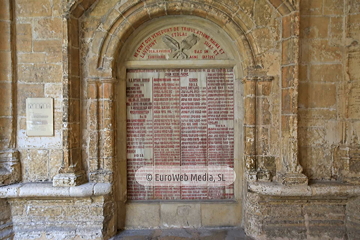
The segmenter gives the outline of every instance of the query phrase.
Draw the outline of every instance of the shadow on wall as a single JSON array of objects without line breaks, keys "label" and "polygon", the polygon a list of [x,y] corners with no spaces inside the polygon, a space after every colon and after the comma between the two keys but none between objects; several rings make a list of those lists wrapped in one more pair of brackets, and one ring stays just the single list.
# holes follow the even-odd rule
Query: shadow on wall
[{"label": "shadow on wall", "polygon": [[0,240],[11,239],[13,239],[14,236],[13,231],[13,226],[11,218],[11,211],[10,206],[6,200],[2,199],[0,199]]}]

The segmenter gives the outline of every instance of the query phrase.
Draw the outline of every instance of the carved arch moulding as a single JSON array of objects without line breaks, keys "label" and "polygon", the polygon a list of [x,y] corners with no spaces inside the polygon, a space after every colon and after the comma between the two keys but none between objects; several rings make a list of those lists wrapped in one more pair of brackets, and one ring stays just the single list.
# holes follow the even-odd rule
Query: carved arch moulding
[{"label": "carved arch moulding", "polygon": [[[129,1],[121,5],[119,3],[109,11],[109,17],[102,22],[92,35],[92,42],[87,56],[82,56],[80,43],[81,21],[86,21],[85,13],[95,7],[98,1],[88,0],[67,2],[66,8],[70,10],[64,16],[64,21],[66,21],[67,33],[64,45],[64,63],[66,67],[64,81],[65,85],[64,90],[63,141],[64,163],[60,172],[54,179],[54,186],[79,185],[88,178],[94,182],[111,182],[114,169],[115,154],[114,147],[115,135],[114,116],[114,95],[113,91],[116,80],[115,67],[116,56],[128,37],[142,24],[154,18],[172,15],[191,15],[208,19],[223,28],[233,39],[238,49],[245,55],[244,60],[245,81],[254,82],[267,82],[271,84],[272,78],[265,75],[261,68],[261,63],[257,49],[258,44],[251,33],[248,23],[236,15],[238,7],[235,3],[226,6],[215,1]],[[297,133],[286,134],[291,130],[285,129],[282,135],[290,138],[293,146],[281,146],[283,163],[282,171],[284,177],[288,174],[299,174],[302,178],[297,156]],[[269,0],[282,19],[298,17],[298,1],[291,1]],[[87,83],[85,111],[94,113],[91,118],[81,119],[78,112],[81,98],[81,85],[84,79]],[[256,167],[256,153],[251,152],[246,158],[249,173],[257,170],[255,179],[262,176],[266,179],[269,174]],[[282,28],[291,28],[290,36],[282,36],[281,41],[283,45],[298,38],[298,21],[290,21],[289,25]],[[298,62],[295,57],[293,62],[281,63],[285,65],[292,64],[296,70]],[[86,156],[82,155],[81,149],[84,144],[87,150]],[[256,139],[256,129],[253,130],[252,138]],[[81,127],[91,130],[91,136]],[[284,125],[290,123],[285,117]],[[301,179],[302,183],[307,183],[307,180]],[[292,97],[296,98],[297,90]],[[299,49],[295,47],[295,55]],[[84,142],[76,140],[82,138]],[[297,81],[296,75],[293,81]],[[293,121],[292,125],[298,123]],[[296,182],[290,180],[291,184]],[[294,113],[295,118],[298,113]]]}]

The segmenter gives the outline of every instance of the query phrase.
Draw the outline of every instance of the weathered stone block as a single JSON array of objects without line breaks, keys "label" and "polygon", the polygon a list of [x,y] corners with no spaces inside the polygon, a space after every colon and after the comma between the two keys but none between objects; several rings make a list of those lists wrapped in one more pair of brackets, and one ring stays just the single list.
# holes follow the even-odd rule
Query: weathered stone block
[{"label": "weathered stone block", "polygon": [[334,107],[336,103],[336,85],[332,84],[322,83],[300,83],[299,86],[299,105],[300,107],[311,108],[319,108]]},{"label": "weathered stone block", "polygon": [[16,29],[17,29],[16,36],[17,46],[17,50],[20,52],[31,52],[32,48],[32,28],[31,24],[17,24]]},{"label": "weathered stone block", "polygon": [[2,35],[0,37],[0,51],[10,51],[11,49],[10,40],[11,42],[11,35],[10,26],[10,22],[2,21],[0,21],[0,30],[2,33]]},{"label": "weathered stone block", "polygon": [[334,45],[330,42],[326,40],[306,40],[308,41],[303,41],[301,47],[301,60],[304,64],[305,63],[309,61],[326,62],[341,62],[343,54],[342,53],[342,48],[338,46]]},{"label": "weathered stone block", "polygon": [[63,158],[63,152],[62,150],[58,150],[54,149],[49,151],[49,163],[48,170],[49,178],[51,179],[56,175],[57,175],[62,164]]},{"label": "weathered stone block", "polygon": [[337,41],[335,42],[339,45],[341,45],[343,34],[344,27],[343,26],[345,19],[342,17],[331,17],[330,20],[331,20],[330,25],[330,41]]},{"label": "weathered stone block", "polygon": [[260,155],[268,155],[269,153],[269,129],[266,127],[257,127],[256,134],[256,153]]},{"label": "weathered stone block", "polygon": [[131,204],[127,204],[126,207],[126,220],[125,220],[127,228],[151,228],[160,226],[160,205],[157,203],[139,204],[141,203],[135,203]]},{"label": "weathered stone block", "polygon": [[245,115],[245,119],[244,123],[248,125],[255,125],[255,121],[256,117],[255,118],[256,110],[255,106],[256,102],[255,97],[246,97],[245,100],[244,105],[245,103],[245,109],[246,113]]},{"label": "weathered stone block", "polygon": [[42,17],[51,16],[52,13],[52,9],[50,0],[19,0],[17,1],[16,2],[16,12],[18,17]]},{"label": "weathered stone block", "polygon": [[10,18],[10,2],[7,0],[0,0],[0,20],[9,20]]},{"label": "weathered stone block", "polygon": [[49,64],[19,64],[18,75],[19,81],[22,82],[31,82],[35,83],[48,82],[61,82],[62,78],[62,67],[61,65]]},{"label": "weathered stone block", "polygon": [[327,64],[325,65],[311,65],[310,70],[310,77],[311,81],[317,82],[321,81],[322,82],[335,82],[333,83],[339,82],[343,80],[343,76],[342,72],[343,70],[343,65],[339,64]]},{"label": "weathered stone block", "polygon": [[360,14],[355,14],[353,15],[349,15],[348,18],[348,37],[349,37],[360,40],[359,39],[360,35]]},{"label": "weathered stone block", "polygon": [[13,131],[12,127],[12,123],[13,119],[9,118],[0,118],[0,141],[5,143],[8,147],[10,141],[12,140],[12,135],[11,135]]},{"label": "weathered stone block", "polygon": [[41,181],[48,180],[48,169],[49,151],[47,150],[27,150],[21,154],[22,158],[21,160],[23,169],[24,178],[28,179],[28,181]]},{"label": "weathered stone block", "polygon": [[324,15],[343,15],[344,13],[344,1],[340,0],[325,0],[324,3]]},{"label": "weathered stone block", "polygon": [[201,223],[202,227],[215,227],[220,225],[221,226],[234,226],[238,225],[236,220],[240,217],[240,206],[241,205],[232,203],[222,204],[211,204],[202,203],[201,206]]},{"label": "weathered stone block", "polygon": [[264,171],[270,174],[270,179],[268,179],[266,180],[271,180],[272,177],[275,176],[276,176],[276,166],[275,157],[270,157],[272,156],[267,157],[263,156],[258,156],[257,159],[257,169],[259,169],[262,171]]},{"label": "weathered stone block", "polygon": [[293,13],[295,14],[290,14],[282,18],[282,37],[284,38],[288,38],[292,36],[298,36],[299,34],[299,32],[300,18],[298,13]]},{"label": "weathered stone block", "polygon": [[327,164],[330,160],[330,156],[325,153],[327,152],[323,149],[318,147],[301,147],[303,148],[299,148],[299,160],[304,169],[304,174],[310,179],[327,180],[331,178],[331,165]]},{"label": "weathered stone block", "polygon": [[360,11],[360,3],[356,0],[349,0],[348,2],[349,6],[348,4],[349,13],[359,13]]},{"label": "weathered stone block", "polygon": [[302,15],[320,15],[322,14],[323,2],[321,1],[307,0],[303,0],[301,1],[300,2],[300,11]]},{"label": "weathered stone block", "polygon": [[61,58],[62,42],[61,40],[34,40],[33,47],[33,51],[36,52],[45,52],[48,54],[53,53],[60,54],[60,56]]},{"label": "weathered stone block", "polygon": [[22,93],[17,95],[18,99],[18,114],[21,115],[25,115],[26,111],[26,98],[43,97],[44,97],[44,85],[40,84],[18,84],[18,91]]},{"label": "weathered stone block", "polygon": [[282,64],[285,65],[297,62],[297,46],[298,40],[295,38],[289,38],[291,39],[284,40],[282,43]]},{"label": "weathered stone block", "polygon": [[300,30],[302,39],[303,38],[327,38],[329,30],[330,19],[331,18],[322,16],[320,17],[311,16],[307,17],[303,16],[301,19],[301,28]]},{"label": "weathered stone block", "polygon": [[257,44],[258,49],[258,53],[262,53],[268,51],[276,46],[276,42],[273,41],[279,39],[275,39],[272,33],[269,28],[258,28],[260,29],[253,30],[252,33],[254,38],[258,40],[258,46]]},{"label": "weathered stone block", "polygon": [[326,142],[325,140],[326,130],[323,128],[313,128],[315,127],[309,128],[305,128],[301,127],[298,132],[299,138],[299,146],[303,146],[301,147],[308,146],[322,146],[327,143]]},{"label": "weathered stone block", "polygon": [[18,63],[43,63],[47,62],[46,55],[45,53],[18,53],[17,58],[18,56]]},{"label": "weathered stone block", "polygon": [[255,128],[253,127],[246,127],[244,128],[245,142],[245,154],[248,155],[254,155],[255,153]]},{"label": "weathered stone block", "polygon": [[254,20],[257,26],[265,26],[269,24],[271,17],[272,11],[272,7],[267,1],[263,0],[260,0],[255,2],[255,6],[254,9],[255,13]]},{"label": "weathered stone block", "polygon": [[298,77],[296,71],[296,67],[294,66],[285,66],[287,67],[282,67],[282,88],[288,88],[296,86],[294,85],[295,81]]},{"label": "weathered stone block", "polygon": [[297,111],[297,94],[295,94],[294,89],[283,89],[282,92],[282,104],[283,102],[282,109],[282,114],[289,114],[296,113]]},{"label": "weathered stone block", "polygon": [[160,212],[161,220],[160,225],[161,227],[180,228],[195,228],[201,226],[201,215],[200,204],[169,204],[163,203],[161,205]]},{"label": "weathered stone block", "polygon": [[13,74],[12,69],[12,65],[11,52],[1,52],[0,50],[0,82],[5,81],[11,81],[12,79]]},{"label": "weathered stone block", "polygon": [[62,97],[62,94],[63,84],[59,83],[47,83],[49,84],[45,84],[44,91],[44,92],[47,97],[60,98]]},{"label": "weathered stone block", "polygon": [[[61,39],[62,37],[63,23],[61,18],[40,18],[35,20],[33,27],[33,31],[34,35],[33,34],[34,39]],[[52,29],[51,30],[51,31],[48,30]]]},{"label": "weathered stone block", "polygon": [[347,71],[349,72],[349,76],[350,80],[360,80],[360,68],[358,67],[360,64],[360,53],[350,53],[348,56],[348,62]]},{"label": "weathered stone block", "polygon": [[[0,117],[11,116],[11,111],[13,106],[11,105],[12,101],[13,92],[12,91],[12,84],[10,83],[4,83],[0,82]],[[1,57],[1,53],[0,55]]]},{"label": "weathered stone block", "polygon": [[349,162],[349,169],[351,173],[360,173],[360,159],[350,159]]}]

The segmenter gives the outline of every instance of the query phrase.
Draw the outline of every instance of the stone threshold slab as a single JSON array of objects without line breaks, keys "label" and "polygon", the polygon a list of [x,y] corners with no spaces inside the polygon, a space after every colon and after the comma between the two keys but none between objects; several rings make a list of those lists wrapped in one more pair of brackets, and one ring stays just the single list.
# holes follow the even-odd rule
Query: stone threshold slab
[{"label": "stone threshold slab", "polygon": [[0,187],[0,198],[19,198],[38,197],[55,198],[80,197],[84,197],[101,196],[109,194],[111,191],[111,183],[87,183],[79,186],[63,187],[53,187],[53,182],[47,182],[45,183],[22,183],[9,185]]},{"label": "stone threshold slab", "polygon": [[252,192],[267,196],[288,197],[344,197],[351,197],[360,196],[360,186],[352,184],[347,183],[329,182],[320,182],[312,182],[308,185],[294,186],[286,186],[278,183],[272,182],[257,182],[248,184],[248,191]]}]

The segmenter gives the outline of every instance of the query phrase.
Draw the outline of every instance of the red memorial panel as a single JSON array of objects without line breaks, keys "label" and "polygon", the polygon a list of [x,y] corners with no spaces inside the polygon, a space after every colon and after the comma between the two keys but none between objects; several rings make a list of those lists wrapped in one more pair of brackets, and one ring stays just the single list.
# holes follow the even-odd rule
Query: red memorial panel
[{"label": "red memorial panel", "polygon": [[156,70],[127,70],[127,156],[128,178],[128,199],[137,200],[152,200],[159,199],[163,200],[198,199],[233,199],[233,184],[219,187],[173,186],[143,186],[136,181],[135,174],[138,169],[145,166],[223,166],[234,167],[234,77],[232,69],[160,69]]}]

